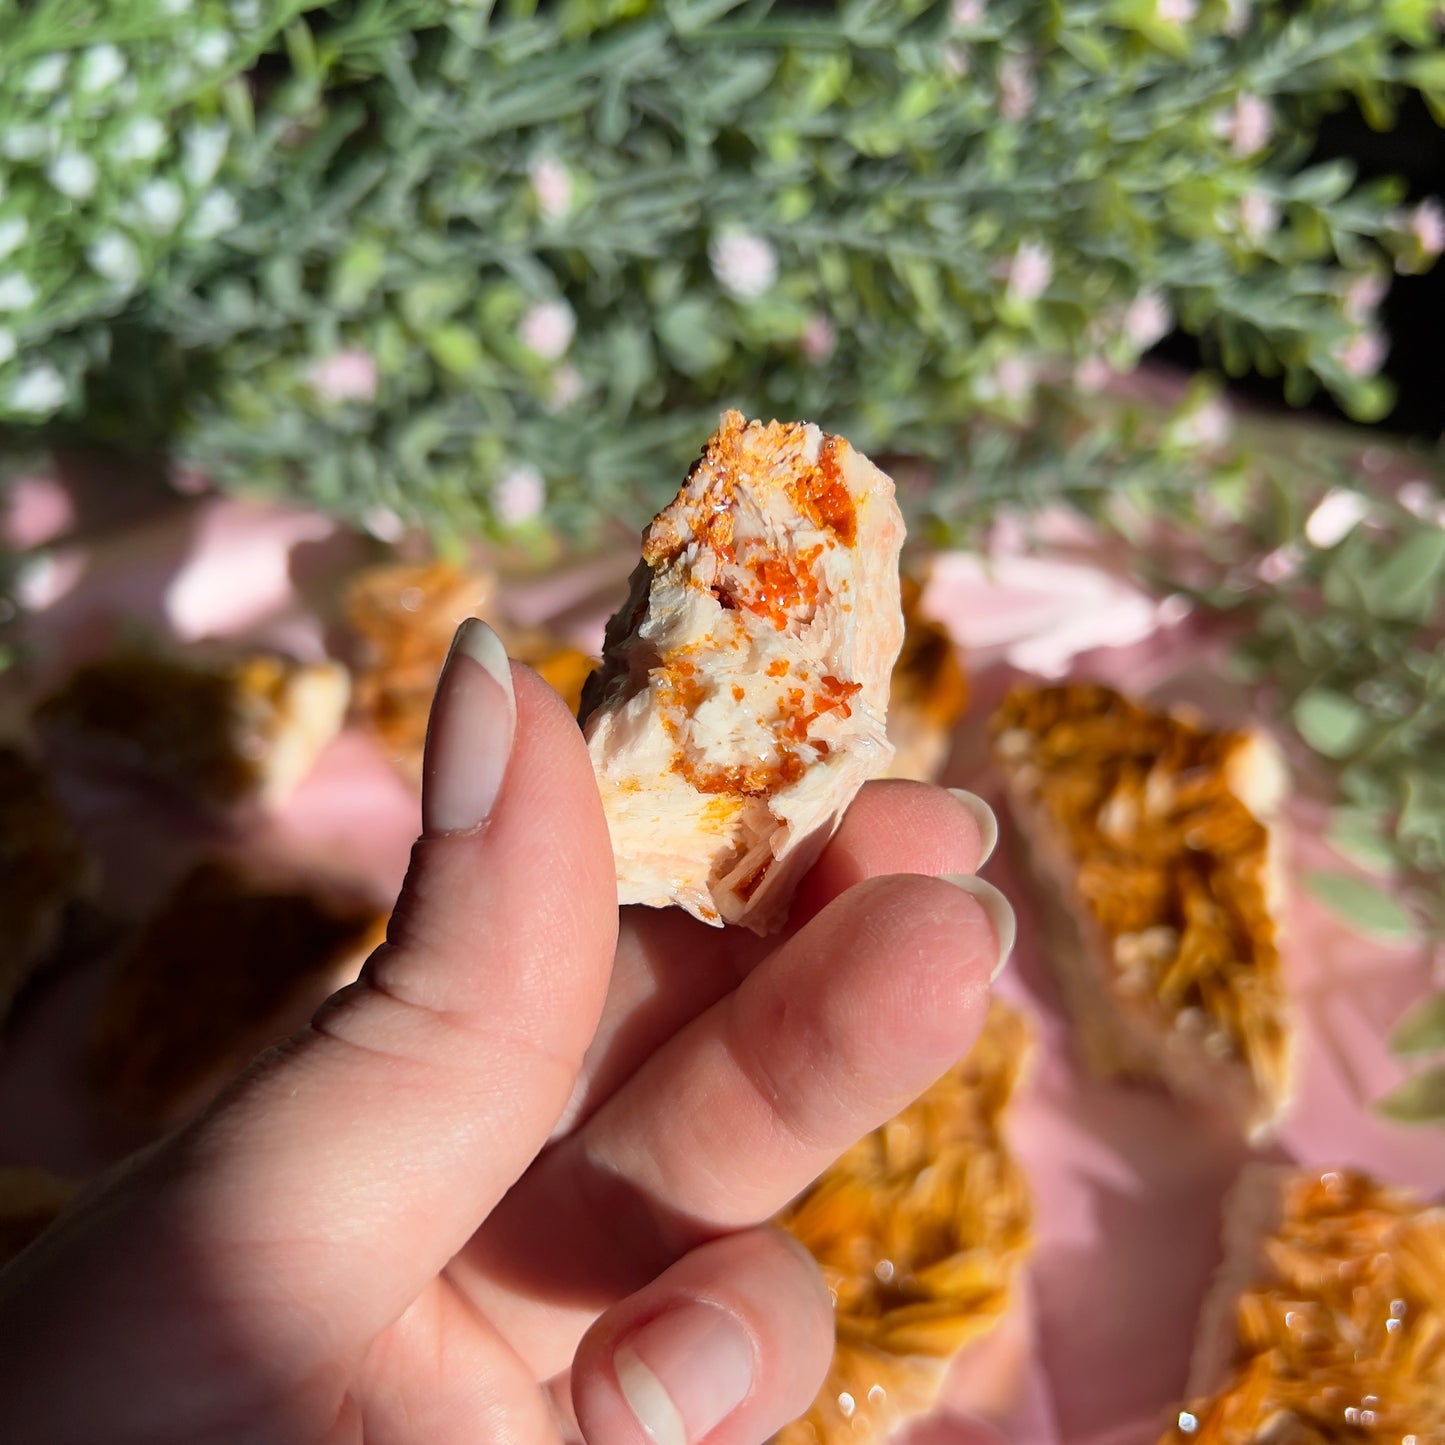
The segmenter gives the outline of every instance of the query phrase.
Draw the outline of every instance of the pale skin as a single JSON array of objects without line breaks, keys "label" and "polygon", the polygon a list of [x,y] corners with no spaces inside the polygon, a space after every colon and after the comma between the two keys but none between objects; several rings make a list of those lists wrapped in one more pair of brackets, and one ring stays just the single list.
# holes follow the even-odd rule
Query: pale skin
[{"label": "pale skin", "polygon": [[[428,755],[425,825],[384,946],[303,1032],[257,1062],[198,1120],[91,1187],[60,1223],[0,1277],[0,1421],[26,1445],[197,1442],[649,1445],[654,1440],[756,1445],[806,1407],[822,1380],[833,1338],[829,1299],[813,1261],[765,1222],[857,1137],[886,1120],[966,1052],[982,1022],[998,936],[978,900],[940,878],[974,871],[982,844],[974,814],[942,790],[900,782],[868,785],[801,888],[787,932],[769,939],[704,926],[674,910],[618,909],[606,826],[579,730],[553,692],[514,664],[514,728],[497,724],[502,689],[474,657],[454,651],[438,694]],[[499,785],[476,781],[477,743],[492,754]]]}]

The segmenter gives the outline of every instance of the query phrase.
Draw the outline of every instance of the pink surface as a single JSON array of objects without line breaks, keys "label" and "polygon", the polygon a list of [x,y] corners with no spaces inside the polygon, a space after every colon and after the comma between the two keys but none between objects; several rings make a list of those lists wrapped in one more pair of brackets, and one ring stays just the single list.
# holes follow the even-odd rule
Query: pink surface
[{"label": "pink surface", "polygon": [[[1019,1307],[1006,1326],[958,1360],[937,1415],[906,1432],[909,1445],[977,1445],[1000,1438],[1035,1445],[1141,1445],[1154,1439],[1183,1387],[1197,1310],[1216,1261],[1219,1204],[1249,1152],[1221,1121],[1151,1089],[1102,1084],[1080,1071],[1039,950],[1025,888],[1012,876],[1006,835],[987,872],[1019,905],[1019,945],[1000,989],[1032,1016],[1038,1038],[1031,1081],[1010,1114],[1009,1134],[1036,1190],[1037,1248]],[[3,525],[15,541],[47,543],[54,561],[32,563],[34,674],[0,679],[0,727],[19,728],[32,691],[136,625],[194,639],[213,634],[251,637],[315,657],[334,626],[340,583],[370,546],[307,513],[208,497],[151,507],[136,518],[103,514],[51,484],[31,479],[11,494]],[[1237,708],[1244,699],[1218,684],[1218,639],[1175,606],[1160,606],[1094,564],[1019,556],[1006,538],[992,566],[962,557],[940,559],[927,603],[973,645],[975,706],[959,733],[946,781],[994,791],[984,763],[980,720],[1023,664]],[[1445,1131],[1395,1128],[1372,1114],[1369,1104],[1402,1076],[1382,1042],[1391,1023],[1427,986],[1431,962],[1419,948],[1384,948],[1347,934],[1299,889],[1291,890],[1287,967],[1303,1009],[1300,1102],[1272,1152],[1310,1164],[1361,1166],[1432,1192],[1445,1188]],[[225,838],[127,791],[71,786],[66,793],[104,867],[103,903],[118,914],[137,917],[200,849],[226,845],[366,884],[381,901],[395,893],[418,822],[416,800],[362,734],[345,732],[282,811]],[[30,990],[0,1052],[0,1163],[39,1163],[78,1174],[106,1155],[74,1076],[79,1046],[103,976],[104,958],[53,971]],[[510,585],[499,604],[523,624],[561,618],[570,636],[594,641],[633,559],[617,556],[553,578]],[[1345,866],[1320,843],[1318,809],[1295,805],[1293,866]],[[1129,647],[1100,646],[1127,635]]]}]

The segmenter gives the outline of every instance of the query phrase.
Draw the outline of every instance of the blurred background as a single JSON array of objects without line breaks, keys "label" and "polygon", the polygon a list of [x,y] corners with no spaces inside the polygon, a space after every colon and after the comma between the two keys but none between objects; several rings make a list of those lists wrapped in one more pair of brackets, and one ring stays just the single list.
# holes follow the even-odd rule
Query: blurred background
[{"label": "blurred background", "polygon": [[[892,472],[909,522],[910,642],[895,688],[895,727],[913,773],[1003,796],[986,744],[988,714],[1013,684],[1093,679],[1157,707],[1185,701],[1212,727],[1269,729],[1292,772],[1285,975],[1301,1016],[1302,1076],[1280,1135],[1263,1153],[1178,1098],[1097,1080],[1082,1066],[1039,939],[1024,935],[1010,1000],[1045,1060],[1003,1121],[1023,1169],[1007,1234],[963,1241],[994,1269],[988,1307],[961,1302],[955,1345],[988,1334],[998,1354],[960,1367],[920,1441],[961,1440],[967,1415],[1017,1441],[1147,1442],[1179,1415],[1196,1315],[1217,1256],[1220,1202],[1249,1158],[1359,1168],[1431,1192],[1445,1182],[1445,666],[1445,496],[1441,485],[1445,60],[1438,0],[514,0],[135,0],[109,7],[39,0],[0,8],[0,1010],[0,1195],[16,1190],[16,1248],[91,1170],[195,1109],[222,1076],[355,971],[382,924],[415,828],[417,770],[429,695],[455,621],[478,610],[565,695],[575,699],[648,520],[671,496],[723,410],[821,423]],[[964,1142],[1015,1177],[997,1120],[1016,1083],[1012,1066],[966,1085],[993,1100]],[[1081,1339],[1077,1311],[1103,1300],[1110,1323]]]}]

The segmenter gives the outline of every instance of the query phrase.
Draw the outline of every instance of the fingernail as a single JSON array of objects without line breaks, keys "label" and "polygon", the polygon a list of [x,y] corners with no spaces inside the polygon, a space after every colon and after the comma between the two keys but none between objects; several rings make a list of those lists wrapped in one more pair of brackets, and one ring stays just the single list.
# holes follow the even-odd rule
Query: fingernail
[{"label": "fingernail", "polygon": [[975,898],[988,917],[993,927],[998,947],[998,957],[991,974],[991,979],[997,979],[1007,962],[1016,940],[1016,921],[1013,908],[1003,894],[991,883],[971,875],[943,875],[944,880],[958,887]]},{"label": "fingernail", "polygon": [[432,706],[424,752],[422,813],[424,834],[433,835],[473,830],[487,821],[500,791],[512,748],[516,715],[510,668],[505,649],[494,631],[478,618],[468,618],[458,628],[442,670]]},{"label": "fingernail", "polygon": [[736,1319],[715,1305],[691,1304],[671,1310],[649,1322],[616,1349],[613,1359],[619,1388],[647,1437],[661,1445],[687,1445],[702,1438],[744,1402],[753,1380],[752,1342]]},{"label": "fingernail", "polygon": [[981,855],[976,866],[981,868],[993,854],[997,844],[999,833],[997,817],[991,806],[976,794],[963,789],[952,788],[947,790],[974,818],[981,839]]}]

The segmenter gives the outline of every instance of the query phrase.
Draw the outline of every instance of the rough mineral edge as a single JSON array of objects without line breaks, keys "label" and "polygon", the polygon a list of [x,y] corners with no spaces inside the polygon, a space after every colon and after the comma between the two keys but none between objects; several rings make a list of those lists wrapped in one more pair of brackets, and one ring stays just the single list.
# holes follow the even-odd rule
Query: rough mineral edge
[{"label": "rough mineral edge", "polygon": [[1445,1439],[1445,1210],[1357,1172],[1254,1165],[1244,1171],[1225,1204],[1223,1227],[1224,1258],[1201,1313],[1186,1398],[1160,1445],[1352,1445],[1431,1445]]},{"label": "rough mineral edge", "polygon": [[1047,947],[1088,1062],[1100,1074],[1158,1077],[1182,1096],[1214,1102],[1235,1117],[1254,1140],[1272,1133],[1293,1095],[1295,1031],[1279,958],[1279,808],[1286,780],[1278,749],[1264,734],[1211,731],[1192,718],[1153,710],[1091,683],[1015,690],[992,719],[993,749],[1038,892]]},{"label": "rough mineral edge", "polygon": [[581,715],[611,834],[621,904],[680,905],[709,924],[741,923],[763,934],[782,923],[797,880],[816,858],[862,783],[885,770],[893,755],[885,730],[890,677],[904,636],[897,564],[905,530],[890,478],[848,444],[811,424],[751,423],[729,411],[673,502],[648,527],[627,602],[607,627],[602,668],[584,691]]}]

